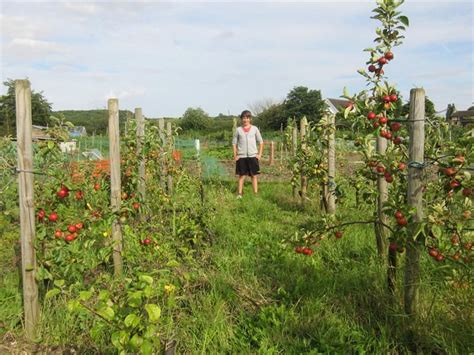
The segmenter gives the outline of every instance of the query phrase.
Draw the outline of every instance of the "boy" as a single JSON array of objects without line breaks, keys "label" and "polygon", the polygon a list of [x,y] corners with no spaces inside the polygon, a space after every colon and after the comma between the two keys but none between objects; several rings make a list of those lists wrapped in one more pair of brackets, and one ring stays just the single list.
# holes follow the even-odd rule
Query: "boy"
[{"label": "boy", "polygon": [[263,140],[259,129],[251,124],[251,120],[252,116],[250,111],[244,110],[240,116],[242,125],[237,128],[232,141],[234,158],[236,162],[236,175],[238,175],[238,198],[242,198],[244,179],[246,175],[250,176],[252,180],[253,191],[256,195],[258,192],[258,185],[257,176],[260,172],[259,165],[263,150]]}]

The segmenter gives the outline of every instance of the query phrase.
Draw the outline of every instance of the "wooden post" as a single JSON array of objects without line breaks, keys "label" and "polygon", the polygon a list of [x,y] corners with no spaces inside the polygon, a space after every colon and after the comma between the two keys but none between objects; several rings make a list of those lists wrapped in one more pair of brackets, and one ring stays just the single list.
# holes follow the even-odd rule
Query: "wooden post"
[{"label": "wooden post", "polygon": [[274,161],[275,147],[274,141],[271,141],[270,144],[270,151],[269,164],[270,166],[274,165]]},{"label": "wooden post", "polygon": [[[377,188],[378,192],[377,197],[377,222],[375,232],[378,255],[383,258],[385,254],[386,248],[386,243],[388,231],[382,224],[388,225],[388,220],[387,216],[383,212],[383,207],[384,203],[388,200],[388,185],[383,175],[377,175]],[[387,148],[387,140],[383,137],[377,136],[376,141],[376,151],[379,156],[384,156]]]},{"label": "wooden post", "polygon": [[[306,136],[307,132],[306,131],[308,123],[306,117],[303,117],[300,122],[300,130],[301,144],[301,148],[304,157],[307,146],[306,141]],[[303,205],[305,202],[307,190],[307,186],[308,182],[307,179],[307,175],[306,177],[302,171],[301,175],[300,192],[301,201]],[[301,162],[301,163],[303,169],[303,166],[304,162]]]},{"label": "wooden post", "polygon": [[422,192],[423,187],[424,141],[425,98],[425,94],[424,89],[419,88],[410,90],[409,132],[410,130],[409,145],[408,185],[407,198],[409,207],[415,211],[413,218],[413,222],[409,227],[409,236],[406,247],[406,257],[404,287],[404,308],[407,315],[412,316],[416,314],[417,309],[420,266],[420,243],[414,238],[423,217]]},{"label": "wooden post", "polygon": [[[170,154],[173,152],[174,148],[172,130],[172,126],[171,122],[167,122],[166,125],[166,131],[168,146],[168,150]],[[173,191],[173,176],[169,173],[169,169],[168,168],[167,175],[167,191],[169,195],[171,195]],[[172,157],[168,157],[169,164],[168,165],[173,163],[172,161]]]},{"label": "wooden post", "polygon": [[[112,211],[118,215],[121,203],[121,189],[120,160],[120,145],[119,122],[119,116],[118,99],[109,99],[108,103],[109,119],[108,123],[109,133],[109,155],[110,163],[111,185],[111,205]],[[114,270],[114,274],[117,278],[122,275],[123,266],[122,259],[122,234],[117,215],[112,222],[113,254]]]},{"label": "wooden post", "polygon": [[[298,129],[295,120],[295,125],[293,126],[292,135],[292,147],[291,145],[292,151],[292,155],[293,159],[295,159],[297,155],[298,135]],[[296,198],[296,192],[297,190],[295,185],[293,185],[292,190],[293,199],[294,198]]]},{"label": "wooden post", "polygon": [[326,195],[327,207],[327,213],[331,214],[335,214],[336,209],[335,200],[335,189],[336,185],[335,181],[336,169],[336,153],[335,134],[336,130],[335,123],[335,115],[330,114],[328,118],[328,122],[330,126],[330,132],[328,136],[328,194]]},{"label": "wooden post", "polygon": [[141,108],[135,108],[135,117],[137,125],[136,129],[137,139],[137,149],[136,154],[139,160],[138,173],[138,191],[141,201],[145,201],[146,188],[145,177],[145,158],[143,149],[144,141],[144,131],[145,129],[144,120]]},{"label": "wooden post", "polygon": [[163,190],[165,191],[166,187],[165,174],[165,165],[164,161],[165,157],[164,155],[166,142],[165,131],[165,123],[163,118],[159,118],[161,119],[158,119],[158,125],[160,141],[160,154],[159,158],[160,162],[160,184]]},{"label": "wooden post", "polygon": [[21,242],[21,262],[23,293],[23,300],[25,324],[25,329],[28,339],[35,340],[36,334],[36,326],[39,315],[38,293],[38,289],[35,278],[37,270],[35,248],[34,244],[35,240],[35,218],[34,203],[33,166],[32,127],[31,90],[29,80],[15,80],[17,140],[18,168],[19,198],[20,216]]}]

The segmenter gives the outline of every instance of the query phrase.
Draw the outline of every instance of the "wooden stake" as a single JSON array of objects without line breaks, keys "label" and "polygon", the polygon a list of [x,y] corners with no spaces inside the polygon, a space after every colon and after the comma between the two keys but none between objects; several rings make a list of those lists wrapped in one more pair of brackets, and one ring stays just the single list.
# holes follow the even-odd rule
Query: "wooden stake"
[{"label": "wooden stake", "polygon": [[331,214],[335,214],[336,209],[335,198],[335,191],[336,185],[335,181],[336,169],[336,154],[335,133],[336,129],[335,124],[335,116],[331,114],[328,118],[328,122],[330,125],[330,132],[328,138],[328,192],[326,196],[327,206],[327,213]]},{"label": "wooden stake", "polygon": [[158,120],[159,136],[161,141],[160,148],[160,183],[163,190],[164,191],[166,191],[165,168],[165,161],[164,163],[165,155],[164,157],[166,143],[165,130],[165,122],[163,118],[159,119]]},{"label": "wooden stake", "polygon": [[31,90],[29,80],[15,80],[16,113],[17,137],[18,171],[19,197],[21,239],[21,262],[23,293],[23,300],[26,336],[30,340],[35,340],[36,336],[36,326],[39,315],[38,293],[38,289],[35,278],[37,270],[35,248],[35,222],[33,172],[32,124]]},{"label": "wooden stake", "polygon": [[[292,143],[291,147],[292,151],[291,151],[293,159],[296,158],[297,154],[298,138],[298,128],[295,120],[295,124],[292,131]],[[296,186],[294,185],[293,184],[292,191],[293,198],[296,198],[297,190]]]},{"label": "wooden stake", "polygon": [[138,173],[138,192],[140,196],[140,201],[145,201],[146,193],[145,170],[145,158],[143,149],[144,141],[144,133],[145,129],[144,120],[141,108],[135,108],[135,117],[137,124],[136,132],[137,136],[137,149],[136,154],[139,160]]},{"label": "wooden stake", "polygon": [[271,141],[270,144],[270,151],[269,164],[270,166],[274,165],[274,161],[275,147],[274,141]]},{"label": "wooden stake", "polygon": [[[387,216],[383,212],[383,207],[384,203],[388,200],[388,185],[383,175],[377,175],[377,188],[378,192],[377,197],[377,218],[378,222],[375,231],[377,251],[379,256],[383,258],[384,255],[386,255],[386,243],[388,232],[386,228],[383,224],[388,225],[388,220]],[[386,152],[387,146],[387,140],[383,137],[377,136],[376,143],[376,151],[379,156],[384,156]]]},{"label": "wooden stake", "polygon": [[407,315],[412,316],[416,314],[417,310],[420,266],[420,243],[415,240],[415,234],[418,230],[423,217],[422,193],[423,185],[424,143],[425,96],[424,89],[412,89],[410,92],[410,104],[409,123],[410,125],[409,152],[408,188],[407,195],[408,204],[415,212],[412,219],[413,223],[409,227],[409,236],[406,247],[406,259],[404,285],[404,307]]},{"label": "wooden stake", "polygon": [[[307,132],[306,131],[308,123],[306,117],[303,117],[300,122],[300,129],[301,145],[301,149],[303,153],[303,155],[307,147],[307,145],[305,141]],[[306,177],[302,171],[301,175],[300,192],[301,201],[303,205],[305,202],[307,191],[307,186],[308,182],[307,179],[307,175]],[[303,162],[301,162],[302,166],[303,169]]]},{"label": "wooden stake", "polygon": [[[168,152],[171,154],[173,152],[174,148],[172,130],[172,126],[171,122],[167,122],[166,125],[166,131],[168,146]],[[171,195],[173,191],[173,177],[169,172],[169,168],[167,171],[167,191],[169,195]],[[168,157],[168,165],[173,163],[172,161],[172,157]]]},{"label": "wooden stake", "polygon": [[[111,207],[113,212],[118,215],[120,210],[121,200],[120,150],[119,117],[118,99],[109,99],[108,102],[109,120],[108,124],[109,132],[109,152],[111,181]],[[122,259],[122,234],[120,226],[117,215],[112,222],[113,254],[114,270],[114,274],[117,278],[122,275],[123,266]]]}]

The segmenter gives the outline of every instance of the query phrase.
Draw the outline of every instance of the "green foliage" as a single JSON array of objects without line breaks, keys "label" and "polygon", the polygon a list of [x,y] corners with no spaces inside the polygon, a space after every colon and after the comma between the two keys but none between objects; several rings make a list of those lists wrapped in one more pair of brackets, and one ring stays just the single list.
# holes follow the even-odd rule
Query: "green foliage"
[{"label": "green foliage", "polygon": [[211,121],[208,114],[201,108],[188,108],[185,112],[182,118],[180,123],[180,127],[184,130],[204,130],[208,129],[211,125]]},{"label": "green foliage", "polygon": [[[7,94],[0,96],[0,134],[8,136],[16,136],[15,91],[15,80],[9,79],[3,83],[7,88]],[[43,92],[36,92],[32,89],[31,94],[32,124],[36,125],[47,126],[50,122],[50,116],[52,112],[52,104],[44,97]]]},{"label": "green foliage", "polygon": [[274,104],[261,112],[255,119],[254,123],[261,128],[265,129],[269,129],[278,130],[282,127],[286,127],[287,116],[285,112],[283,104]]},{"label": "green foliage", "polygon": [[318,90],[311,90],[306,87],[299,86],[292,89],[288,94],[283,104],[284,109],[284,113],[287,119],[290,118],[300,119],[304,116],[306,116],[309,122],[317,123],[321,119],[325,109],[325,104],[321,97],[321,92]]},{"label": "green foliage", "polygon": [[319,90],[311,90],[303,86],[299,86],[294,88],[288,93],[286,98],[282,104],[274,104],[265,109],[256,117],[255,124],[263,128],[275,130],[279,130],[286,127],[288,119],[295,119],[299,121],[305,115],[310,123],[317,123],[322,117],[326,107]]},{"label": "green foliage", "polygon": [[[51,114],[56,115],[62,115],[70,122],[75,126],[84,126],[86,129],[88,135],[101,135],[106,134],[108,127],[108,123],[109,115],[108,110],[103,109],[101,110],[68,110],[56,111]],[[125,110],[119,110],[119,124],[121,129],[123,129],[128,118],[132,117],[132,112]]]}]

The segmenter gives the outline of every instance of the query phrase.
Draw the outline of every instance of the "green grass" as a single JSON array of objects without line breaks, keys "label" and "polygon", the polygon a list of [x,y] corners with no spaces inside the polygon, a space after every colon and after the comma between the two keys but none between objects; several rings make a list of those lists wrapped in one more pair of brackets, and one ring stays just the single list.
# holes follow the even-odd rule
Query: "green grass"
[{"label": "green grass", "polygon": [[[235,200],[233,186],[209,187],[211,200],[216,200],[218,206],[228,206],[216,210],[214,229],[217,236],[212,246],[213,266],[206,270],[208,285],[205,290],[192,295],[193,309],[189,316],[181,319],[178,325],[180,348],[183,352],[201,353],[388,353],[416,351],[426,353],[467,353],[474,348],[469,336],[473,329],[472,318],[460,309],[469,306],[468,292],[460,291],[454,296],[443,282],[434,283],[436,276],[428,272],[423,278],[420,314],[420,321],[410,328],[403,313],[400,289],[403,269],[399,271],[398,293],[392,297],[386,290],[384,265],[376,257],[374,236],[370,227],[360,225],[347,228],[343,240],[323,240],[313,256],[307,257],[293,253],[293,247],[281,242],[312,222],[312,214],[318,214],[317,208],[311,205],[303,209],[288,197],[292,193],[286,184],[261,184],[261,193],[257,196],[251,195],[247,185],[243,200]],[[423,268],[433,269],[432,261],[423,260]],[[347,219],[355,218],[353,210],[345,213]]]},{"label": "green grass", "polygon": [[[387,292],[385,264],[377,258],[372,226],[354,225],[347,228],[342,239],[322,240],[311,257],[294,253],[294,245],[289,240],[303,229],[314,226],[320,213],[317,206],[310,203],[303,207],[291,198],[291,187],[286,183],[261,183],[259,195],[253,195],[247,180],[243,200],[237,200],[235,196],[235,182],[214,182],[205,184],[206,203],[211,210],[210,241],[200,246],[201,258],[186,267],[192,276],[178,286],[175,306],[165,337],[178,340],[177,353],[208,354],[249,353],[256,354],[278,354],[361,353],[388,354],[403,353],[468,354],[474,351],[472,336],[474,332],[471,288],[456,288],[456,282],[449,282],[450,268],[439,266],[423,254],[419,317],[412,326],[403,312],[402,297],[403,262],[398,272],[397,292],[393,295]],[[82,336],[88,331],[76,316],[69,314],[62,302],[44,304],[41,333],[43,344],[62,344],[62,348],[72,348],[87,352],[110,351],[110,344],[105,337],[91,344],[91,338]],[[1,265],[3,274],[0,292],[0,319],[6,330],[21,334],[21,299],[18,292],[18,280],[15,268],[5,261]],[[368,208],[353,205],[352,196],[347,196],[346,206],[338,206],[342,220],[364,219],[373,212]],[[13,249],[1,249],[2,261],[13,255]],[[12,235],[3,241],[15,239]]]}]

